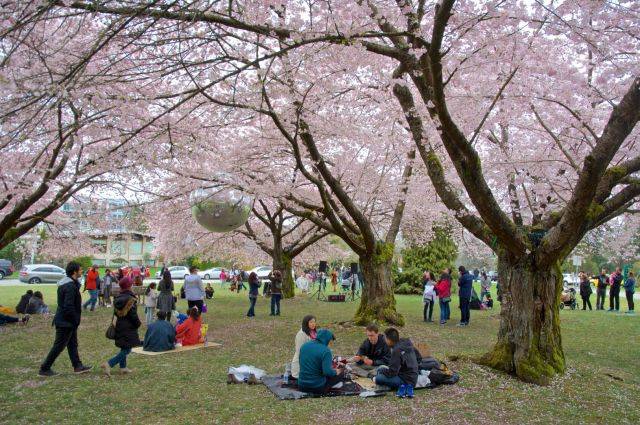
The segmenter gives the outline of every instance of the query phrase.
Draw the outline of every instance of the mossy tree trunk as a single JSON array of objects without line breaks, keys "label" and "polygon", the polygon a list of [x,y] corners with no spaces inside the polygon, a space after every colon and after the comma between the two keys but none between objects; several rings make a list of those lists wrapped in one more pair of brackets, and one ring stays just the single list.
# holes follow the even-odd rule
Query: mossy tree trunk
[{"label": "mossy tree trunk", "polygon": [[379,242],[376,246],[376,253],[370,256],[366,255],[360,256],[360,265],[364,280],[364,284],[361,296],[360,304],[355,316],[355,323],[359,325],[365,325],[372,322],[385,323],[402,326],[404,325],[404,319],[396,310],[396,304],[393,292],[393,284],[391,276],[391,272],[393,249],[393,245]]},{"label": "mossy tree trunk", "polygon": [[292,274],[292,258],[288,253],[277,250],[277,254],[274,252],[273,261],[273,270],[280,270],[282,273],[283,282],[283,286],[282,293],[284,298],[293,298],[295,295],[295,283]]},{"label": "mossy tree trunk", "polygon": [[536,267],[530,257],[510,261],[506,256],[500,256],[498,271],[502,293],[500,324],[497,343],[492,350],[480,359],[480,363],[514,375],[527,382],[545,385],[549,384],[551,377],[565,371],[565,360],[561,340],[561,333],[559,319],[559,300],[562,287],[562,276],[559,266],[541,269]]}]

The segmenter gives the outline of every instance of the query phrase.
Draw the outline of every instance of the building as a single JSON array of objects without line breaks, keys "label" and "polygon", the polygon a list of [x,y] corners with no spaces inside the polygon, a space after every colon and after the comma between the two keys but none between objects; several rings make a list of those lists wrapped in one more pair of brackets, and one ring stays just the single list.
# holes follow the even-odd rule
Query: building
[{"label": "building", "polygon": [[154,248],[152,235],[135,232],[114,232],[106,235],[102,234],[95,235],[91,238],[91,242],[95,249],[93,256],[93,261],[95,265],[102,266],[141,265],[156,266],[156,259],[153,254]]}]

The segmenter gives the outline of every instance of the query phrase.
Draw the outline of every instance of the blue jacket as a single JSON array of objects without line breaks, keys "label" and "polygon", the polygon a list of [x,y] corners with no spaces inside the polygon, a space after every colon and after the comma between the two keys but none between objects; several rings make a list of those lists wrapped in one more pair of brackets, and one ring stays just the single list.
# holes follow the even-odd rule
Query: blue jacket
[{"label": "blue jacket", "polygon": [[332,332],[326,329],[318,329],[316,340],[309,341],[302,345],[299,358],[300,370],[298,380],[298,386],[301,390],[322,388],[326,385],[327,377],[331,377],[336,376],[336,372],[332,367],[332,353],[328,346],[329,342],[334,338]]},{"label": "blue jacket", "polygon": [[464,271],[466,272],[460,276],[458,283],[459,289],[460,287],[459,293],[459,297],[462,298],[470,299],[471,297],[473,281],[473,277],[468,271]]},{"label": "blue jacket", "polygon": [[632,277],[628,277],[624,284],[624,287],[627,292],[629,292],[634,293],[635,289],[636,280]]},{"label": "blue jacket", "polygon": [[144,344],[143,349],[146,351],[159,352],[173,350],[174,348],[176,334],[175,329],[171,324],[171,323],[165,320],[158,320],[149,325],[144,338]]}]

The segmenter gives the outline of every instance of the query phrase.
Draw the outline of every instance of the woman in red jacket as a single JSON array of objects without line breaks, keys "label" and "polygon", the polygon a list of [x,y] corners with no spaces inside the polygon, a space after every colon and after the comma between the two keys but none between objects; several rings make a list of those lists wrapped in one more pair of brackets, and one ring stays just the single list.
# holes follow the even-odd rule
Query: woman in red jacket
[{"label": "woman in red jacket", "polygon": [[184,346],[193,345],[204,342],[201,332],[202,319],[200,315],[200,312],[197,307],[192,307],[188,312],[188,318],[176,327],[176,342],[180,343]]},{"label": "woman in red jacket", "polygon": [[450,311],[451,283],[451,278],[449,270],[445,269],[441,275],[439,280],[435,286],[435,290],[439,299],[440,313],[440,324],[442,325],[446,323],[450,318]]}]

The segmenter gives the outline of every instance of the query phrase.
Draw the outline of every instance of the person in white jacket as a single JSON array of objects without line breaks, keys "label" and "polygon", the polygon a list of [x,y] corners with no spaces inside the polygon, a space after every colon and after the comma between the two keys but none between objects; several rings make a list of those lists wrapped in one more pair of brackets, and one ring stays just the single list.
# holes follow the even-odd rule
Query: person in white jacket
[{"label": "person in white jacket", "polygon": [[148,327],[154,320],[155,312],[159,295],[159,293],[156,289],[156,283],[152,281],[149,285],[145,293],[146,297],[145,302],[145,311],[146,323]]},{"label": "person in white jacket", "polygon": [[308,341],[315,340],[317,335],[316,328],[316,318],[312,315],[308,315],[303,318],[301,329],[297,333],[295,339],[295,352],[291,364],[291,376],[296,379],[298,379],[300,369],[299,358],[301,346]]},{"label": "person in white jacket", "polygon": [[432,322],[433,307],[435,302],[435,292],[434,287],[436,282],[435,281],[432,273],[428,271],[423,274],[424,291],[423,294],[424,309],[423,310],[423,320],[426,322]]}]

